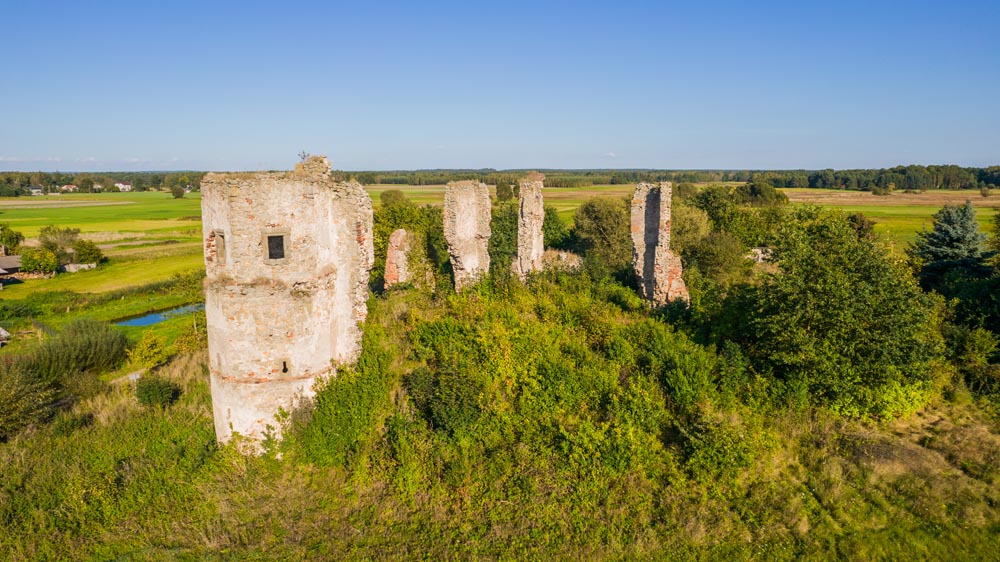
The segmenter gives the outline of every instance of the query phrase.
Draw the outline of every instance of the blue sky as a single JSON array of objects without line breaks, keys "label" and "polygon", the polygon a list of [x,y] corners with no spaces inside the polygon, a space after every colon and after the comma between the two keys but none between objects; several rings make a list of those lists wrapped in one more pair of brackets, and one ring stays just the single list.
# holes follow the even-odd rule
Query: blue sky
[{"label": "blue sky", "polygon": [[300,151],[327,154],[340,169],[492,168],[838,168],[947,163],[975,166],[1000,164],[1000,3],[994,1],[682,2],[212,2],[152,2],[3,0],[0,59],[0,169],[62,171],[173,169],[289,169]]}]

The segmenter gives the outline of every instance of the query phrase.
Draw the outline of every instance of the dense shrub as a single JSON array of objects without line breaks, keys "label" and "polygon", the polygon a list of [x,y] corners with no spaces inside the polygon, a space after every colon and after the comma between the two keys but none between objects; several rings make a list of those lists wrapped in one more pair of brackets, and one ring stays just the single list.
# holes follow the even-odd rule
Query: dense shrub
[{"label": "dense shrub", "polygon": [[44,248],[25,248],[21,254],[21,270],[26,272],[35,273],[53,273],[57,271],[60,265],[59,260],[56,254],[49,250]]},{"label": "dense shrub", "polygon": [[166,407],[174,403],[180,395],[181,390],[178,385],[164,378],[154,375],[145,375],[138,380],[135,387],[135,393],[138,400],[142,405],[150,407]]},{"label": "dense shrub", "polygon": [[371,282],[373,287],[380,291],[383,285],[385,262],[389,238],[394,231],[401,228],[406,229],[413,237],[414,242],[411,248],[411,267],[414,278],[422,278],[425,272],[431,273],[436,279],[444,277],[450,270],[449,256],[443,232],[442,208],[430,205],[420,206],[414,205],[401,190],[388,190],[380,195],[381,205],[374,210],[373,233],[373,242],[375,253],[375,259],[371,272]]},{"label": "dense shrub", "polygon": [[25,427],[43,420],[52,414],[57,393],[53,385],[40,381],[21,364],[8,361],[0,365],[0,441],[6,440]]},{"label": "dense shrub", "polygon": [[101,250],[94,242],[87,240],[79,239],[72,244],[74,258],[75,262],[83,264],[100,263],[104,261],[104,256]]},{"label": "dense shrub", "polygon": [[384,336],[378,328],[366,323],[361,356],[355,367],[340,367],[335,375],[319,386],[308,416],[294,416],[293,419],[309,419],[309,424],[290,428],[289,444],[295,446],[309,461],[326,465],[342,465],[355,458],[372,438],[376,429],[376,421],[386,414],[389,404],[389,391],[394,381],[388,371],[391,353],[379,340]]},{"label": "dense shrub", "polygon": [[78,239],[80,231],[80,228],[64,227],[60,227],[53,225],[42,226],[39,232],[38,239],[41,247],[51,252],[57,257],[60,264],[69,263],[69,250]]},{"label": "dense shrub", "polygon": [[3,246],[7,254],[16,254],[21,243],[24,241],[24,237],[22,233],[18,231],[14,231],[7,223],[0,224],[0,246]]},{"label": "dense shrub", "polygon": [[165,336],[159,335],[152,331],[146,331],[135,345],[127,350],[127,355],[130,362],[133,366],[147,368],[155,367],[164,363],[169,357],[166,338]]},{"label": "dense shrub", "polygon": [[630,219],[628,206],[625,200],[608,198],[591,198],[578,208],[574,216],[574,234],[582,247],[585,260],[613,272],[629,268],[632,258],[632,248],[630,234]]},{"label": "dense shrub", "polygon": [[32,366],[39,379],[48,383],[60,383],[84,372],[99,373],[113,370],[122,364],[126,358],[127,339],[123,333],[106,323],[88,319],[80,319],[68,324],[54,336],[44,341],[32,355]]},{"label": "dense shrub", "polygon": [[554,248],[565,249],[570,243],[570,231],[566,223],[560,218],[556,208],[549,206],[544,206],[543,233],[543,243],[546,248]]},{"label": "dense shrub", "polygon": [[[726,335],[726,339],[743,339],[758,368],[775,376],[797,392],[805,393],[813,401],[846,415],[890,418],[914,411],[933,397],[932,379],[944,353],[940,330],[941,308],[939,300],[922,292],[907,268],[882,242],[869,238],[859,238],[849,222],[841,215],[820,213],[808,209],[800,212],[780,229],[776,237],[775,258],[780,271],[766,276],[759,287],[748,288],[749,298],[743,298],[745,322]],[[738,296],[730,300],[730,308],[737,307]]]},{"label": "dense shrub", "polygon": [[517,251],[518,221],[519,208],[516,200],[496,205],[492,210],[492,216],[490,224],[491,234],[488,244],[488,249],[490,257],[490,270],[495,273],[509,273]]}]

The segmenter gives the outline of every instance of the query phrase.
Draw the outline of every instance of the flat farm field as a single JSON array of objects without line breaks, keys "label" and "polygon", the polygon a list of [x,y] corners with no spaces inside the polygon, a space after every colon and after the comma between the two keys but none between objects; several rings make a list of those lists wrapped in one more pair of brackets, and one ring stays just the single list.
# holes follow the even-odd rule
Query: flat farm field
[{"label": "flat farm field", "polygon": [[35,292],[69,290],[81,293],[100,293],[158,282],[179,274],[191,273],[202,268],[200,195],[192,192],[179,200],[164,192],[58,195],[0,199],[0,221],[23,233],[31,245],[42,226],[51,225],[81,229],[81,237],[96,242],[110,259],[108,263],[94,270],[70,274],[61,274],[49,279],[30,279],[23,282],[5,284],[0,299],[19,299]]},{"label": "flat farm field", "polygon": [[937,190],[920,193],[899,192],[884,196],[876,196],[869,192],[802,188],[781,189],[793,204],[811,204],[830,209],[838,209],[845,213],[851,214],[860,212],[875,221],[877,231],[886,233],[890,238],[898,242],[907,243],[914,241],[919,231],[931,228],[934,214],[945,205],[960,205],[970,200],[977,212],[977,217],[984,232],[988,232],[990,222],[1000,207],[1000,193],[983,198],[977,190]]}]

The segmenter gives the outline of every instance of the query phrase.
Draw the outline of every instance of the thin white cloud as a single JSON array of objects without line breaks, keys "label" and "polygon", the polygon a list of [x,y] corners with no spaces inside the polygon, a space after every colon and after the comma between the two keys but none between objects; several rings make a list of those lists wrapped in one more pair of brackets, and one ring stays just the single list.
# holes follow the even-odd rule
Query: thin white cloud
[{"label": "thin white cloud", "polygon": [[616,158],[617,156],[618,155],[614,152],[608,152],[603,155],[603,156],[609,158]]},{"label": "thin white cloud", "polygon": [[53,156],[43,157],[30,157],[8,156],[0,156],[0,162],[19,163],[37,163],[52,162],[57,163],[62,162],[62,158]]}]

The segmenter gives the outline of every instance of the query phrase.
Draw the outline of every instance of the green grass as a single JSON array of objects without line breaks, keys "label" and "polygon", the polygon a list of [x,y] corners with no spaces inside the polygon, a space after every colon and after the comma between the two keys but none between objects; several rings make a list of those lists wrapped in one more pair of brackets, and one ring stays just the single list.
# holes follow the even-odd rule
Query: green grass
[{"label": "green grass", "polygon": [[845,213],[862,213],[876,222],[876,231],[885,233],[893,240],[904,245],[915,240],[919,231],[931,228],[934,214],[946,204],[961,204],[968,200],[975,206],[981,229],[989,233],[992,219],[1000,206],[1000,197],[982,198],[976,190],[937,190],[920,193],[896,192],[889,196],[876,196],[870,193],[855,191],[800,188],[781,189],[793,203],[815,205],[828,209],[838,209]]},{"label": "green grass", "polygon": [[20,231],[29,237],[36,236],[41,227],[50,224],[80,228],[83,233],[112,232],[165,232],[190,229],[200,225],[200,194],[192,193],[181,199],[174,199],[169,193],[155,192],[130,193],[84,194],[0,199],[0,223],[9,223],[13,229]]},{"label": "green grass", "polygon": [[66,290],[89,293],[98,293],[147,284],[169,278],[174,275],[188,273],[203,268],[203,259],[201,253],[190,253],[178,256],[168,256],[114,263],[93,270],[83,271],[73,274],[61,274],[49,279],[28,280],[22,283],[6,285],[0,295],[0,299],[11,299],[22,298],[32,293],[44,291],[61,291]]}]

